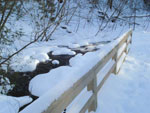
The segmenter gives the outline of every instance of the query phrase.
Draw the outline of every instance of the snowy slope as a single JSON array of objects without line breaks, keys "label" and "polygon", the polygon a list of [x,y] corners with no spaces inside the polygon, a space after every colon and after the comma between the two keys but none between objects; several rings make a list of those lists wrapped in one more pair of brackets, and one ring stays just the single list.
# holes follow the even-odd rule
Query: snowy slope
[{"label": "snowy slope", "polygon": [[113,75],[110,76],[100,91],[98,95],[98,108],[96,112],[94,113],[150,113],[150,107],[149,109],[150,103],[150,84],[149,86],[150,80],[150,31],[146,32],[142,30],[136,30],[138,31],[134,31],[132,44],[130,53],[128,55],[125,62],[124,63],[120,72],[117,76]]}]

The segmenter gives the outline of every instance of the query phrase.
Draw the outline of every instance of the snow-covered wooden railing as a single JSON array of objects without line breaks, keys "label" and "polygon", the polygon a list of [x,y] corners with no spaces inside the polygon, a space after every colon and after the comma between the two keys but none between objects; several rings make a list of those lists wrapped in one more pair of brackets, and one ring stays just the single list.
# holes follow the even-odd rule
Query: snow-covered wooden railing
[{"label": "snow-covered wooden railing", "polygon": [[[97,94],[99,90],[100,90],[104,83],[111,73],[119,74],[118,73],[119,71],[121,66],[124,61],[126,56],[129,51],[129,48],[131,44],[132,40],[132,30],[128,31],[130,32],[125,33],[119,42],[117,42],[117,43],[112,50],[108,52],[108,54],[103,57],[96,65],[83,76],[71,87],[60,96],[57,100],[53,101],[50,105],[43,113],[62,113],[64,109],[68,107],[73,100],[78,96],[85,87],[87,87],[88,91],[92,91],[92,95],[88,100],[79,113],[85,113],[87,109],[90,113],[90,111],[96,111],[97,107]],[[111,59],[114,61],[114,62],[109,69],[99,84],[96,83],[98,83],[97,81],[98,73]],[[35,105],[37,105],[37,107],[41,107],[37,104],[33,104],[35,109]],[[32,106],[33,105],[30,105],[30,109]],[[29,108],[24,108],[27,109]],[[49,98],[51,98],[50,96]],[[41,102],[40,100],[39,102]]]}]

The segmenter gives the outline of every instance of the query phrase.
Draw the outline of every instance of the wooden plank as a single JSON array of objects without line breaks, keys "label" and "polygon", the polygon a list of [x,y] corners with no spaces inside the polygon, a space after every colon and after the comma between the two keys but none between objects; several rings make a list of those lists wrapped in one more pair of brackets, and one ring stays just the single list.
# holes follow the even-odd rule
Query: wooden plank
[{"label": "wooden plank", "polygon": [[127,43],[125,48],[123,50],[119,57],[118,56],[117,61],[120,59],[124,52],[128,53],[127,50],[128,46],[131,42],[131,38],[128,42],[128,39],[127,42],[125,43]]},{"label": "wooden plank", "polygon": [[129,52],[129,48],[130,50],[129,46],[131,42],[131,39],[127,44],[126,50],[125,51],[127,55]]},{"label": "wooden plank", "polygon": [[117,54],[117,60],[115,61],[118,61],[126,50],[127,48],[127,43],[124,49],[123,47],[123,49],[120,55],[118,56]]},{"label": "wooden plank", "polygon": [[130,30],[119,43],[117,46],[118,46],[119,49],[125,41],[126,42],[128,37],[132,35],[132,30]]},{"label": "wooden plank", "polygon": [[85,113],[86,111],[86,109],[87,111],[89,107],[93,102],[95,98],[94,99],[94,94],[93,94],[84,106],[80,111],[79,113]]},{"label": "wooden plank", "polygon": [[114,64],[110,70],[108,72],[100,83],[97,88],[97,93],[99,91],[109,76],[114,70],[116,65],[115,62]]},{"label": "wooden plank", "polygon": [[95,73],[94,79],[88,84],[87,88],[89,91],[92,90],[94,96],[94,100],[93,101],[90,105],[88,109],[89,112],[94,111],[96,111],[97,107],[97,77]]},{"label": "wooden plank", "polygon": [[115,55],[117,51],[117,47],[116,47],[112,49],[101,61],[99,61],[95,68],[96,68],[95,73],[97,74],[109,60],[113,57],[115,56],[113,55]]},{"label": "wooden plank", "polygon": [[92,69],[80,79],[70,88],[61,95],[60,98],[59,98],[53,102],[47,110],[42,113],[61,113],[74,99],[90,82],[96,75],[92,73],[94,73],[94,69]]},{"label": "wooden plank", "polygon": [[127,40],[127,42],[128,44],[131,40],[132,36],[130,34]]},{"label": "wooden plank", "polygon": [[[120,64],[122,65],[123,64],[127,56],[128,55],[126,55],[122,63],[122,64]],[[121,66],[120,67],[117,73],[117,75],[120,71],[122,66]]]},{"label": "wooden plank", "polygon": [[[121,67],[126,58],[126,57],[130,50],[130,48],[128,49],[128,45],[131,43],[131,40],[127,44],[126,48],[124,50],[121,54],[117,60],[117,63],[120,59],[121,58],[124,52],[126,53],[126,55],[120,67],[119,70],[116,70],[116,74],[118,74],[120,72]],[[128,49],[128,50],[127,49]]]},{"label": "wooden plank", "polygon": [[94,99],[91,104],[90,104],[88,108],[88,112],[92,112],[92,111],[96,112],[97,106],[97,94],[98,93],[94,94],[93,93]]},{"label": "wooden plank", "polygon": [[[123,45],[123,43],[127,42],[127,41],[129,37],[130,35],[131,37],[130,41],[127,43],[128,46],[128,44],[130,42],[131,44],[132,36],[132,30],[130,30],[120,42],[117,46],[119,50],[119,48]],[[117,62],[119,62],[117,61],[121,58],[122,54],[123,56],[124,50],[119,57],[118,59],[117,57],[119,56],[117,55],[118,53],[117,51],[113,59]],[[114,74],[116,74],[117,76],[118,72],[117,68],[117,64],[116,62],[116,66],[114,70]],[[126,47],[127,47],[127,46],[126,46]]]},{"label": "wooden plank", "polygon": [[107,62],[110,58],[114,57],[118,50],[123,44],[123,43],[127,41],[128,37],[132,34],[132,30],[130,30],[123,38],[110,52],[105,56],[104,56],[102,60],[99,61],[95,67],[96,69],[96,75],[99,71],[99,70],[103,69],[102,68]]}]

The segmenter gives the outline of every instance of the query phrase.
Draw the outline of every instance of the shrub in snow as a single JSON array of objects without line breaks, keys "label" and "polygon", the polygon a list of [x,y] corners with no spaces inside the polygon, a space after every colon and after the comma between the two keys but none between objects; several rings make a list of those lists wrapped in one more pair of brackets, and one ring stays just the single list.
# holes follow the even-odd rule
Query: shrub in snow
[{"label": "shrub in snow", "polygon": [[11,85],[9,79],[8,78],[1,75],[0,76],[0,94],[7,94],[9,90],[12,90],[14,86],[15,85]]}]

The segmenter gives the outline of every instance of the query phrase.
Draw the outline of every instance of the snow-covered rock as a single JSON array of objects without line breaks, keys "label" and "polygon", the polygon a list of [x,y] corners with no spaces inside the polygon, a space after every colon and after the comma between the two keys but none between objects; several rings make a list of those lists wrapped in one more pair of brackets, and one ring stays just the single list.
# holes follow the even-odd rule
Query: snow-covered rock
[{"label": "snow-covered rock", "polygon": [[53,59],[52,64],[57,65],[59,64],[59,61],[58,60],[54,60]]},{"label": "snow-covered rock", "polygon": [[2,95],[0,95],[0,113],[18,113],[20,107],[21,107],[31,102],[32,100],[32,98],[28,96],[20,97],[14,97]]},{"label": "snow-covered rock", "polygon": [[76,53],[75,52],[70,50],[71,49],[65,48],[58,48],[57,50],[53,51],[53,53],[51,54],[56,55],[66,54],[69,55],[75,55]]}]

